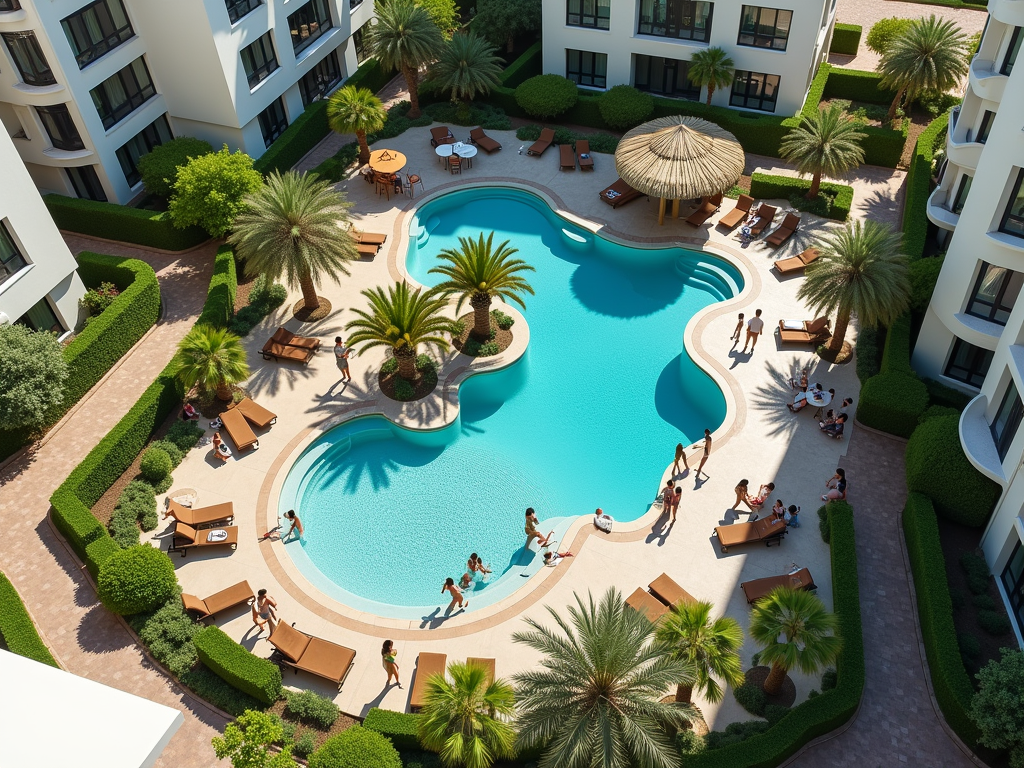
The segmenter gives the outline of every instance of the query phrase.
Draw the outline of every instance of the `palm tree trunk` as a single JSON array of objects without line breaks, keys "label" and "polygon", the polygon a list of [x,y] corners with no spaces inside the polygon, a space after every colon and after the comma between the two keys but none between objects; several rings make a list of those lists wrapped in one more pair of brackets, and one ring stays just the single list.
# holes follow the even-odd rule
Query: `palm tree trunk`
[{"label": "palm tree trunk", "polygon": [[709,83],[707,86],[707,105],[711,107],[712,98],[715,88],[713,84]]},{"label": "palm tree trunk", "polygon": [[366,138],[366,134],[365,130],[357,130],[355,133],[360,150],[358,159],[360,165],[368,163],[370,158],[370,150]]},{"label": "palm tree trunk", "polygon": [[906,89],[905,87],[899,89],[887,113],[886,122],[891,123],[895,118],[897,109],[905,94]]},{"label": "palm tree trunk", "polygon": [[683,703],[690,704],[692,701],[693,686],[678,684],[675,696],[675,701],[678,703]]},{"label": "palm tree trunk", "polygon": [[778,694],[781,690],[786,677],[786,669],[778,664],[773,664],[770,672],[765,681],[763,688],[764,692],[770,696]]},{"label": "palm tree trunk", "polygon": [[303,297],[303,308],[309,310],[316,310],[319,306],[319,297],[317,296],[316,289],[310,274],[307,272],[300,276],[300,286]]},{"label": "palm tree trunk", "polygon": [[231,401],[233,399],[233,395],[231,385],[226,382],[220,382],[217,387],[216,391],[216,395],[219,400],[227,402]]},{"label": "palm tree trunk", "polygon": [[414,347],[405,346],[400,349],[394,349],[394,355],[398,363],[398,372],[400,377],[411,382],[417,378],[418,372],[415,365],[416,359],[416,351]]},{"label": "palm tree trunk", "polygon": [[418,97],[418,70],[413,67],[407,66],[402,68],[402,73],[405,78],[409,92],[410,102],[410,109],[407,115],[408,119],[415,119],[421,116],[421,112]]},{"label": "palm tree trunk", "polygon": [[470,302],[474,310],[474,325],[473,334],[480,339],[487,339],[490,337],[491,325],[491,317],[490,313],[491,297],[488,293],[480,292],[473,295]]},{"label": "palm tree trunk", "polygon": [[805,197],[809,200],[817,199],[819,193],[821,182],[821,173],[815,173],[812,177],[812,182],[809,190]]},{"label": "palm tree trunk", "polygon": [[832,338],[828,348],[830,352],[837,353],[841,351],[845,338],[846,333],[850,318],[850,311],[840,311],[836,321],[836,326],[833,332]]}]

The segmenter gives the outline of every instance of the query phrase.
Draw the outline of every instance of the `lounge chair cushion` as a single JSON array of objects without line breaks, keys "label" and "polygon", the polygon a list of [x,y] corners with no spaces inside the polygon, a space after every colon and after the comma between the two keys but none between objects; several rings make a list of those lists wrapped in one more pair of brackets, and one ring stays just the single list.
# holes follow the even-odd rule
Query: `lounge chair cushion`
[{"label": "lounge chair cushion", "polygon": [[806,324],[806,330],[810,333],[817,333],[823,331],[828,325],[829,320],[827,316],[822,316]]},{"label": "lounge chair cushion", "polygon": [[549,147],[554,140],[554,130],[544,128],[541,132],[539,139],[527,150],[527,153],[533,155],[540,155]]},{"label": "lounge chair cushion", "polygon": [[571,145],[567,144],[561,144],[559,147],[560,159],[559,163],[561,169],[569,168],[570,169],[575,169],[576,161],[575,154]]},{"label": "lounge chair cushion", "polygon": [[741,583],[740,586],[744,593],[748,604],[752,604],[768,595],[771,591],[780,586],[786,586],[796,590],[803,590],[816,589],[808,568],[803,568],[794,573],[777,576],[766,577]]},{"label": "lounge chair cushion", "polygon": [[592,169],[594,166],[594,160],[589,145],[589,140],[576,140],[576,152],[579,165],[581,169],[588,168]]},{"label": "lounge chair cushion", "polygon": [[233,502],[226,502],[201,508],[187,508],[169,499],[168,504],[168,514],[174,517],[177,522],[196,527],[220,521],[226,521],[233,518]]},{"label": "lounge chair cushion", "polygon": [[258,428],[265,428],[277,420],[277,415],[247,397],[236,404],[235,409],[241,412],[246,419]]},{"label": "lounge chair cushion", "polygon": [[199,532],[194,528],[186,524],[178,522],[175,527],[175,536],[182,538],[190,542],[195,542]]},{"label": "lounge chair cushion", "polygon": [[201,618],[209,616],[213,614],[206,605],[204,601],[195,596],[184,593],[181,594],[182,599],[185,610],[194,612],[200,615]]},{"label": "lounge chair cushion", "polygon": [[471,130],[470,137],[472,142],[489,153],[501,149],[501,144],[484,133],[483,129],[478,127]]},{"label": "lounge chair cushion", "polygon": [[633,188],[620,178],[614,183],[600,192],[599,195],[602,200],[613,207],[617,207],[638,197],[642,194]]},{"label": "lounge chair cushion", "polygon": [[650,621],[655,622],[664,616],[669,610],[669,606],[659,602],[656,598],[646,591],[638,587],[625,601],[628,606],[641,613],[644,613]]},{"label": "lounge chair cushion", "polygon": [[313,354],[313,350],[288,345],[280,344],[271,339],[265,343],[261,351],[261,355],[267,358],[283,359],[297,362],[308,363]]},{"label": "lounge chair cushion", "polygon": [[220,414],[220,418],[227,432],[239,451],[258,445],[258,439],[242,413],[235,409],[231,409]]},{"label": "lounge chair cushion", "polygon": [[443,654],[427,652],[421,652],[418,656],[416,670],[416,674],[410,697],[410,709],[419,709],[425,701],[426,687],[428,679],[433,675],[439,673],[444,673],[446,668],[447,656]]},{"label": "lounge chair cushion", "polygon": [[675,606],[681,603],[691,603],[696,602],[695,598],[687,592],[669,576],[664,573],[649,585],[649,589],[652,595],[667,605],[671,606]]},{"label": "lounge chair cushion", "polygon": [[312,638],[287,624],[279,621],[269,639],[270,643],[287,658],[294,663],[300,659],[309,645]]},{"label": "lounge chair cushion", "polygon": [[718,225],[730,228],[737,226],[745,217],[754,203],[754,199],[747,195],[740,195],[735,207],[723,216]]},{"label": "lounge chair cushion", "polygon": [[299,336],[288,330],[283,327],[279,327],[275,332],[271,338],[275,342],[282,345],[302,348],[307,349],[318,349],[321,344],[320,339],[313,337]]},{"label": "lounge chair cushion", "polygon": [[310,637],[304,652],[295,664],[297,668],[336,682],[340,684],[352,663],[355,656],[356,651],[320,638]]},{"label": "lounge chair cushion", "polygon": [[254,591],[247,581],[242,581],[234,585],[218,592],[210,596],[203,601],[210,615],[214,615],[221,611],[255,599]]}]

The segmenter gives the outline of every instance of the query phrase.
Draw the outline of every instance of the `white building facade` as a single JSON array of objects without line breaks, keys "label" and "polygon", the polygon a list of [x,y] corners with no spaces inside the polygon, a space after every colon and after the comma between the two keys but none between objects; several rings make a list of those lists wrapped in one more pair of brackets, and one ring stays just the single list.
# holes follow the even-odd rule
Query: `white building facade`
[{"label": "white building facade", "polygon": [[13,140],[39,190],[125,204],[142,191],[137,158],[175,136],[193,136],[259,157],[310,102],[320,99],[353,73],[366,54],[362,44],[363,28],[373,14],[373,0],[0,0],[0,121]]},{"label": "white building facade", "polygon": [[1024,408],[1024,297],[1020,296],[1024,278],[1024,52],[1024,4],[1018,0],[990,0],[988,20],[978,53],[971,63],[968,84],[962,104],[951,119],[946,140],[946,163],[938,186],[929,199],[927,214],[948,244],[946,258],[914,349],[913,366],[918,373],[975,395],[960,419],[960,439],[971,463],[1002,488],[1001,498],[981,540],[985,555],[1012,616],[1020,643],[1024,620],[1024,545],[1024,430],[1020,429]]},{"label": "white building facade", "polygon": [[714,92],[712,105],[790,116],[796,114],[802,107],[815,71],[827,54],[835,18],[835,0],[789,0],[769,6],[747,5],[738,2],[679,0],[546,0],[543,5],[543,72],[564,75],[582,87],[603,90],[619,84],[633,85],[654,95],[691,100],[706,100],[707,92],[690,84],[688,77],[689,61],[694,52],[713,46],[725,49],[736,64],[733,86]]}]

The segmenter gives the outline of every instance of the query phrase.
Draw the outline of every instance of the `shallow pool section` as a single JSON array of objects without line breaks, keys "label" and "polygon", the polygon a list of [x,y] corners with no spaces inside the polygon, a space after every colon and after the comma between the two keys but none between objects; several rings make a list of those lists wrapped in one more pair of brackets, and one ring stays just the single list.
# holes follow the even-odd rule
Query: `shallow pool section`
[{"label": "shallow pool section", "polygon": [[524,358],[504,370],[472,377],[461,386],[459,420],[441,431],[417,432],[396,427],[382,417],[366,417],[337,427],[314,442],[292,466],[282,492],[279,510],[298,509],[306,528],[305,541],[285,544],[297,565],[316,587],[357,610],[434,625],[442,619],[449,600],[440,593],[445,576],[460,580],[471,552],[478,552],[494,573],[468,590],[471,611],[512,594],[543,566],[541,554],[524,549],[524,509],[535,507],[544,534],[553,529],[558,540],[575,518],[601,508],[622,522],[642,516],[655,496],[660,476],[678,442],[691,443],[724,421],[726,401],[715,383],[694,364],[682,347],[686,323],[703,308],[738,294],[743,280],[735,267],[709,254],[676,248],[637,249],[610,242],[555,215],[540,197],[503,187],[451,192],[424,205],[412,222],[407,267],[414,280],[433,286],[440,276],[428,273],[441,249],[458,246],[458,238],[495,230],[497,242],[507,239],[537,271],[527,276],[537,294],[526,297],[531,339]]}]

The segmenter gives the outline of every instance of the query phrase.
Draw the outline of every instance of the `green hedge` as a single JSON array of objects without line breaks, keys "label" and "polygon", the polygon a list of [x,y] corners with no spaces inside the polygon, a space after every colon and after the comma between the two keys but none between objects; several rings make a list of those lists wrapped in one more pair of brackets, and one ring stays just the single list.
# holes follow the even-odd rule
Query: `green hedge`
[{"label": "green hedge", "polygon": [[209,669],[234,687],[268,705],[272,704],[282,696],[282,678],[280,668],[270,660],[258,657],[236,642],[216,626],[208,626],[197,632],[193,639],[200,661]]},{"label": "green hedge", "polygon": [[500,76],[501,85],[509,89],[513,89],[526,80],[542,72],[542,43],[538,41],[527,49],[524,53],[507,67]]},{"label": "green hedge", "polygon": [[900,373],[883,373],[869,379],[862,387],[856,411],[857,420],[869,427],[905,438],[909,438],[917,427],[919,418],[928,405],[928,392],[924,384],[916,377]]},{"label": "green hedge", "polygon": [[920,258],[924,251],[928,228],[928,221],[926,213],[927,202],[931,192],[931,179],[934,148],[947,130],[949,113],[935,119],[918,137],[907,172],[903,222],[903,250],[911,260]]},{"label": "green hedge", "polygon": [[42,197],[59,229],[111,240],[125,242],[170,251],[180,251],[190,249],[208,240],[210,236],[200,227],[190,227],[184,230],[174,228],[168,213],[135,208],[115,204],[51,194]]},{"label": "green hedge", "polygon": [[55,667],[59,666],[42,640],[18,593],[5,575],[0,572],[0,636],[10,652]]},{"label": "green hedge", "polygon": [[395,75],[394,70],[384,70],[377,60],[372,58],[366,61],[346,80],[345,84],[368,89],[376,93],[385,87]]},{"label": "green hedge", "polygon": [[[787,199],[803,197],[810,188],[811,180],[792,177],[754,173],[751,178],[750,195],[758,199]],[[849,216],[853,200],[854,191],[851,186],[827,182],[823,182],[820,188],[824,192],[835,196],[830,206],[812,212],[839,221],[845,221]]]},{"label": "green hedge", "polygon": [[401,752],[422,750],[419,742],[417,726],[421,715],[398,712],[374,707],[369,710],[363,723],[363,727],[377,732],[389,738],[397,749]]},{"label": "green hedge", "polygon": [[827,99],[841,99],[880,104],[890,104],[895,96],[895,92],[880,88],[881,76],[874,72],[831,67],[827,83],[822,96]]},{"label": "green hedge", "polygon": [[915,375],[910,363],[912,326],[910,314],[904,314],[897,319],[888,330],[881,361],[881,372],[886,373],[898,373],[910,375]]},{"label": "green hedge", "polygon": [[233,250],[229,245],[220,246],[216,254],[212,274],[205,305],[196,323],[226,328],[233,316],[237,290],[237,270]]},{"label": "green hedge", "polygon": [[930,500],[922,494],[910,493],[902,514],[902,524],[915,585],[919,618],[935,697],[947,722],[969,747],[976,748],[980,732],[969,715],[974,689],[962,660],[953,619],[953,611],[935,511]]},{"label": "green hedge", "polygon": [[275,171],[282,173],[289,170],[330,132],[326,116],[327,100],[323,99],[312,103],[306,108],[253,164],[256,170],[266,175]]},{"label": "green hedge", "polygon": [[862,34],[862,27],[859,25],[835,23],[833,35],[830,47],[830,53],[853,56],[857,54]]}]

